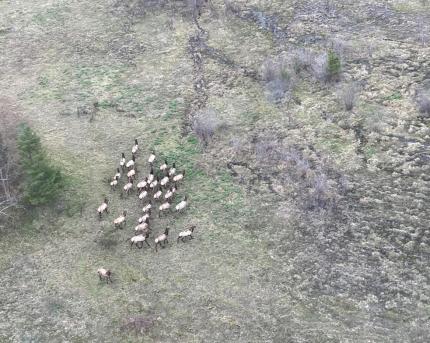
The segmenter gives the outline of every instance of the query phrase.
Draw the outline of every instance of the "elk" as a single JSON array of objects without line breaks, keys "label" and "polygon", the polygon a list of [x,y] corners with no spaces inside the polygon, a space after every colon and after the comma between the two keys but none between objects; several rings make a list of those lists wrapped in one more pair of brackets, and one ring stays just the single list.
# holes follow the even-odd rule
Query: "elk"
[{"label": "elk", "polygon": [[133,147],[132,148],[132,155],[135,155],[137,152],[139,147],[138,142],[137,138],[136,140],[135,138],[135,143]]},{"label": "elk", "polygon": [[116,228],[118,227],[122,229],[124,227],[122,226],[126,224],[126,218],[127,212],[125,211],[123,211],[123,214],[114,220],[114,224]]},{"label": "elk", "polygon": [[146,235],[140,234],[130,238],[131,246],[130,244],[130,249],[132,248],[133,244],[136,244],[137,248],[141,249],[143,246],[143,242],[145,242],[150,248],[150,245],[147,240],[149,236],[149,233],[146,233]]},{"label": "elk", "polygon": [[109,199],[105,198],[103,203],[98,207],[97,211],[99,215],[100,220],[102,217],[102,213],[105,212],[108,214],[109,213],[108,210],[108,200]]},{"label": "elk", "polygon": [[183,242],[185,242],[185,238],[188,237],[191,239],[193,239],[193,237],[192,235],[195,228],[195,224],[188,229],[179,233],[177,240],[177,242],[178,244],[180,239]]},{"label": "elk", "polygon": [[178,212],[183,210],[187,205],[187,197],[185,196],[183,200],[179,203],[176,206],[176,211]]},{"label": "elk", "polygon": [[160,235],[156,238],[155,239],[155,250],[157,253],[157,246],[159,245],[162,247],[164,247],[167,242],[168,244],[168,238],[169,228],[167,227],[162,235]]},{"label": "elk", "polygon": [[108,269],[103,268],[99,268],[97,271],[97,272],[99,276],[100,281],[104,280],[102,279],[106,280],[106,283],[112,282],[111,277],[112,274],[110,270]]}]

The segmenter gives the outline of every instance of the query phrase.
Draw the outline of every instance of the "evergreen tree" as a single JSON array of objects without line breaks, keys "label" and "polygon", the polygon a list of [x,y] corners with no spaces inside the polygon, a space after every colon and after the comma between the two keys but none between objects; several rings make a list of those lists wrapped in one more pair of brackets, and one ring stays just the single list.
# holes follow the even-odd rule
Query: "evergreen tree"
[{"label": "evergreen tree", "polygon": [[334,80],[338,78],[341,70],[341,62],[339,56],[332,50],[331,49],[328,53],[328,62],[327,67],[328,75],[330,80]]},{"label": "evergreen tree", "polygon": [[34,131],[29,126],[24,124],[21,128],[18,138],[18,146],[20,153],[22,165],[25,173],[24,192],[24,201],[31,205],[40,205],[48,203],[56,198],[65,185],[65,181],[64,177],[59,169],[51,165],[47,159],[42,146],[40,139]]},{"label": "evergreen tree", "polygon": [[41,144],[40,139],[34,131],[27,125],[23,124],[20,128],[18,139],[18,146],[21,156],[23,163],[27,163],[32,162],[34,158],[35,160],[37,155],[42,154],[42,148]]}]

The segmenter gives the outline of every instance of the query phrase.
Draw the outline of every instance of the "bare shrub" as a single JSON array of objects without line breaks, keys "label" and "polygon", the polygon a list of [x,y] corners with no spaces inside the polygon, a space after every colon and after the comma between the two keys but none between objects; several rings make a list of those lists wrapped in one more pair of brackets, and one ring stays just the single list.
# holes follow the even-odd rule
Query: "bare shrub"
[{"label": "bare shrub", "polygon": [[328,44],[329,48],[335,52],[339,58],[343,59],[352,53],[352,48],[343,39],[336,37],[334,37],[329,40]]},{"label": "bare shrub", "polygon": [[417,98],[417,103],[419,112],[427,116],[430,116],[430,97],[427,95],[423,93],[421,93]]},{"label": "bare shrub", "polygon": [[229,0],[224,0],[225,11],[226,15],[239,12],[240,10],[240,9],[237,4],[234,3],[236,2]]},{"label": "bare shrub", "polygon": [[291,53],[290,58],[293,67],[295,71],[295,72],[299,73],[303,70],[309,70],[313,63],[314,56],[312,51],[309,49],[305,48],[301,48],[296,50],[295,50]]},{"label": "bare shrub", "polygon": [[274,59],[268,58],[263,63],[261,69],[261,73],[262,79],[266,81],[267,82],[269,82],[273,80],[279,76],[279,67],[277,63],[276,63]]},{"label": "bare shrub", "polygon": [[280,56],[276,58],[267,58],[263,63],[261,69],[261,75],[266,84],[266,88],[269,94],[269,98],[276,103],[280,102],[285,96],[287,92],[291,92],[294,88],[295,84],[295,73],[293,69],[289,67],[287,60],[284,56]]},{"label": "bare shrub", "polygon": [[325,82],[328,78],[328,71],[327,73],[328,65],[327,54],[325,53],[321,53],[321,54],[314,56],[311,67],[311,72],[314,77],[319,80]]},{"label": "bare shrub", "polygon": [[336,10],[336,5],[333,0],[325,0],[324,2],[324,6],[325,10],[328,15],[334,15],[334,14]]},{"label": "bare shrub", "polygon": [[208,0],[185,0],[186,5],[188,9],[192,14],[193,18],[200,17],[204,4],[208,3]]},{"label": "bare shrub", "polygon": [[271,162],[276,164],[278,160],[277,156],[278,154],[278,144],[277,142],[273,140],[264,139],[255,144],[255,153],[257,161],[261,163],[267,163]]},{"label": "bare shrub", "polygon": [[235,137],[230,140],[229,144],[232,149],[236,154],[240,152],[244,147],[244,143],[242,142],[240,138],[236,137]]},{"label": "bare shrub", "polygon": [[312,181],[312,183],[308,194],[307,201],[307,205],[309,209],[331,209],[335,204],[338,197],[338,193],[337,188],[333,187],[332,182],[328,179],[326,173],[321,172],[316,174]]},{"label": "bare shrub", "polygon": [[341,183],[341,175],[338,180],[336,178],[329,178],[328,174],[333,174],[331,171],[331,163],[320,156],[317,160],[313,160],[298,149],[292,147],[280,153],[280,158],[287,166],[283,175],[283,180],[289,180],[294,186],[298,195],[297,202],[305,213],[309,213],[314,211],[318,212],[322,210],[332,211],[337,206],[338,200],[343,189]]},{"label": "bare shrub", "polygon": [[430,28],[428,24],[428,21],[425,20],[424,17],[419,17],[418,22],[418,28],[417,26],[418,32],[418,36],[419,40],[422,45],[423,46],[427,45],[428,42],[430,37],[429,34]]},{"label": "bare shrub", "polygon": [[[341,54],[332,49],[327,52],[315,52],[310,49],[304,48],[293,51],[289,58],[289,60],[295,72],[307,71],[316,79],[322,82],[326,82],[338,79],[341,69]],[[342,43],[338,42],[339,46],[335,47],[341,50],[340,44]]]},{"label": "bare shrub", "polygon": [[351,83],[344,85],[342,89],[339,92],[338,96],[339,100],[345,109],[345,110],[350,111],[353,109],[356,103],[358,90],[358,86],[354,83]]},{"label": "bare shrub", "polygon": [[363,111],[360,115],[362,119],[364,129],[370,132],[382,132],[387,125],[387,119],[390,117],[385,107],[377,105],[368,105]]},{"label": "bare shrub", "polygon": [[10,222],[12,218],[10,216],[10,210],[18,206],[19,195],[18,192],[18,183],[20,174],[20,170],[18,167],[18,154],[16,141],[17,129],[21,119],[16,108],[10,99],[4,98],[0,98],[0,224],[2,219],[6,219]]},{"label": "bare shrub", "polygon": [[156,320],[154,318],[150,317],[149,318],[143,317],[130,317],[126,319],[121,327],[122,332],[123,331],[131,331],[137,334],[143,334],[147,332],[153,327]]},{"label": "bare shrub", "polygon": [[204,109],[196,114],[194,118],[192,126],[195,133],[198,138],[203,146],[207,146],[212,139],[215,132],[219,129],[222,124],[218,117],[216,113],[213,109]]}]

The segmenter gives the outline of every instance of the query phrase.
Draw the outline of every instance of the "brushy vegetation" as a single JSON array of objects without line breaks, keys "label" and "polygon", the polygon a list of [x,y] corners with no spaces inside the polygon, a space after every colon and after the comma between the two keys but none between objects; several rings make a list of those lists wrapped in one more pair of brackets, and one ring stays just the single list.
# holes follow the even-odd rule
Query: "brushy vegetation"
[{"label": "brushy vegetation", "polygon": [[338,96],[341,103],[345,110],[350,111],[353,109],[356,103],[357,99],[358,86],[354,83],[348,83],[350,84],[345,84],[340,91]]},{"label": "brushy vegetation", "polygon": [[296,82],[294,70],[290,68],[289,62],[286,57],[282,55],[276,58],[267,58],[263,63],[261,67],[261,74],[262,78],[265,82],[265,85],[269,95],[270,100],[276,103],[280,103],[287,93],[291,94],[294,89],[295,83]]},{"label": "brushy vegetation", "polygon": [[334,81],[338,81],[340,77],[342,67],[341,66],[341,58],[335,50],[331,49],[326,52],[318,52],[308,48],[301,48],[293,50],[289,58],[289,62],[297,73],[304,71],[306,71],[312,75],[312,77],[324,83]]},{"label": "brushy vegetation", "polygon": [[207,146],[210,142],[216,132],[222,125],[222,123],[213,109],[205,109],[198,112],[194,117],[192,126],[194,131],[200,142],[203,146]]},{"label": "brushy vegetation", "polygon": [[417,101],[417,103],[419,112],[428,117],[430,116],[430,98],[427,94],[423,93],[422,93],[418,96]]},{"label": "brushy vegetation", "polygon": [[20,116],[7,98],[0,98],[0,228],[6,226],[2,224],[7,222],[9,227],[15,223],[15,217],[12,212],[19,206],[20,195],[19,191],[21,171],[18,162],[19,159],[16,144],[16,137],[18,124],[20,120]]},{"label": "brushy vegetation", "polygon": [[33,206],[43,205],[55,200],[65,187],[66,181],[60,169],[51,165],[41,144],[40,138],[26,123],[21,126],[18,138],[18,147],[21,158],[20,160],[25,177],[24,184],[23,199],[26,203]]}]

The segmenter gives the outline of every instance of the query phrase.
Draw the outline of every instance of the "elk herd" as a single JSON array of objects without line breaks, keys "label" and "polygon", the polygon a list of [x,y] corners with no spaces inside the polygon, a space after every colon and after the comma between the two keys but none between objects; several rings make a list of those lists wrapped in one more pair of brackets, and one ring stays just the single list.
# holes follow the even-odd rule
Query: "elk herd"
[{"label": "elk herd", "polygon": [[[189,202],[186,195],[175,205],[172,204],[177,193],[179,185],[185,176],[185,170],[178,172],[174,161],[170,167],[168,162],[165,158],[158,167],[156,166],[157,158],[154,150],[152,150],[147,160],[149,167],[149,171],[147,175],[141,171],[139,174],[145,174],[136,182],[138,172],[136,166],[136,158],[139,151],[139,144],[136,138],[131,150],[131,159],[127,161],[125,153],[122,153],[116,173],[108,181],[113,192],[118,188],[122,176],[125,180],[122,188],[124,196],[130,196],[135,190],[137,194],[136,197],[141,204],[142,208],[142,216],[138,217],[137,224],[134,229],[134,236],[129,239],[131,249],[135,245],[140,249],[146,244],[149,248],[152,233],[151,222],[152,222],[154,213],[158,210],[158,217],[165,216],[170,212],[183,212],[187,207]],[[154,241],[154,248],[157,253],[159,247],[164,248],[168,243],[169,231],[169,227],[166,227],[163,233],[153,237]],[[194,225],[179,233],[177,237],[177,244],[180,241],[185,242],[185,239],[193,239]],[[125,228],[127,221],[127,211],[123,210],[122,214],[113,221],[114,227],[121,229]],[[96,209],[100,220],[105,213],[109,215],[109,200],[105,197],[104,202]],[[106,282],[111,282],[111,270],[100,268],[97,272],[101,280],[106,280]]]}]

